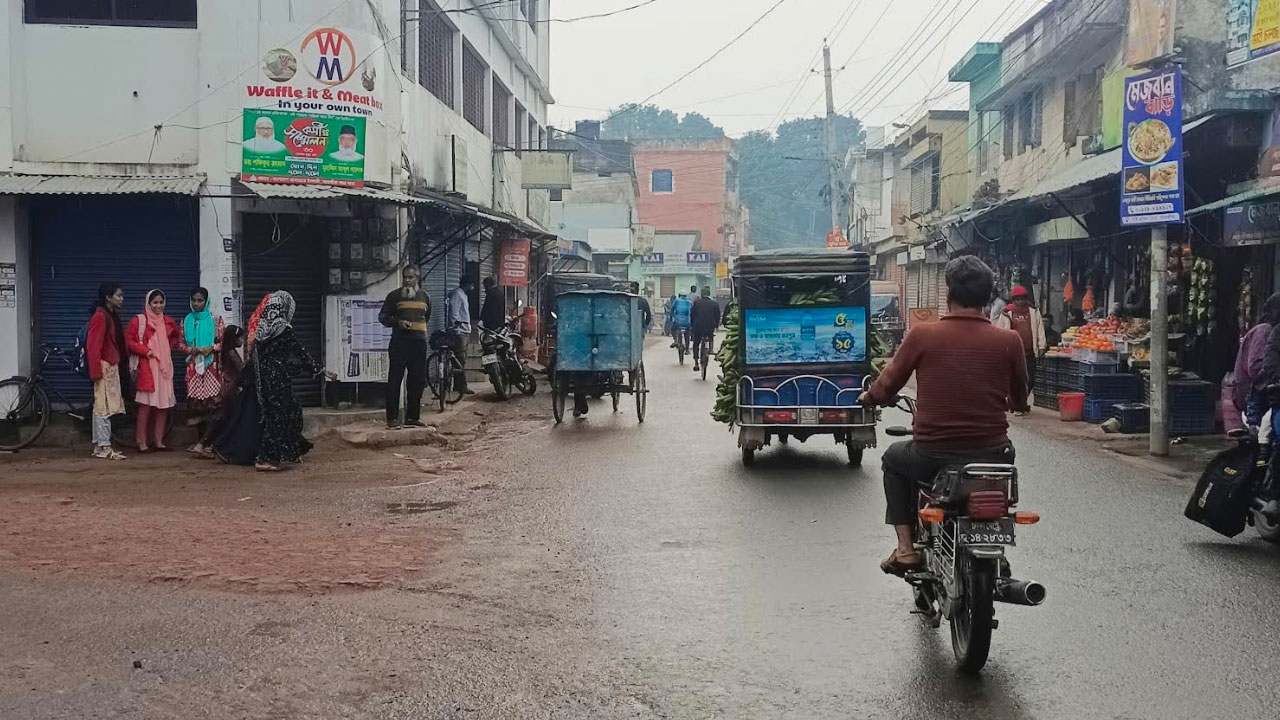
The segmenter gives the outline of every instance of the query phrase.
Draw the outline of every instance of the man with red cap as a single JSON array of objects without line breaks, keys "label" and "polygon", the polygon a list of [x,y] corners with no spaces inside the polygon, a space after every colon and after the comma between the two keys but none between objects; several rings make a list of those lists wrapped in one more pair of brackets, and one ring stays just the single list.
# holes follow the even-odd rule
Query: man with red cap
[{"label": "man with red cap", "polygon": [[995,325],[1002,329],[1011,329],[1017,332],[1022,341],[1026,357],[1029,387],[1034,387],[1037,359],[1047,351],[1047,340],[1043,317],[1039,310],[1030,304],[1029,292],[1025,286],[1015,286],[1011,293],[1012,302],[996,319]]}]

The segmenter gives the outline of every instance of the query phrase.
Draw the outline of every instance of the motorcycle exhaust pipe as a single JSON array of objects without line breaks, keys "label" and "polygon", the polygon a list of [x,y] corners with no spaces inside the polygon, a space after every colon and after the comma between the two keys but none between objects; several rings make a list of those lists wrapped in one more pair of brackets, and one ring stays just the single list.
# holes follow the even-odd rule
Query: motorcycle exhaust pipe
[{"label": "motorcycle exhaust pipe", "polygon": [[1000,602],[1028,606],[1037,606],[1043,603],[1047,595],[1046,587],[1034,581],[1005,580],[997,584],[995,599]]}]

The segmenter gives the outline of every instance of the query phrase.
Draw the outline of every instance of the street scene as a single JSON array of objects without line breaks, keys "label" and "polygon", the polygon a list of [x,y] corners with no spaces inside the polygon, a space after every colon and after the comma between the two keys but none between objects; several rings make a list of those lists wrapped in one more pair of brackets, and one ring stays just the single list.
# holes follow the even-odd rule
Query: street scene
[{"label": "street scene", "polygon": [[0,219],[0,718],[1085,718],[1272,717],[1280,638],[1280,476],[1273,448],[1280,433],[1280,11],[1270,0],[698,0],[297,0],[289,3],[0,0]]}]

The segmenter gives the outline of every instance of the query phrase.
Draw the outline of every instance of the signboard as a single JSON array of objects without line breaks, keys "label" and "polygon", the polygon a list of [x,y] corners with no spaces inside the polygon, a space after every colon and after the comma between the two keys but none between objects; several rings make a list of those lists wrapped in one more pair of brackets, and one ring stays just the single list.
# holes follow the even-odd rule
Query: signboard
[{"label": "signboard", "polygon": [[657,267],[661,267],[664,263],[664,253],[651,253],[641,257],[640,262],[641,266],[650,268]]},{"label": "signboard", "polygon": [[502,242],[499,263],[499,285],[507,287],[524,287],[528,285],[530,263],[529,265],[530,239],[509,239]]},{"label": "signboard", "polygon": [[16,267],[16,263],[0,263],[0,308],[12,309],[16,307],[16,282],[17,276]]},{"label": "signboard", "polygon": [[711,252],[705,252],[694,251],[681,254],[673,253],[653,253],[641,257],[640,263],[642,272],[649,275],[700,275],[711,276],[714,270]]},{"label": "signboard", "polygon": [[522,189],[572,189],[572,151],[546,150],[523,150],[521,155],[522,165]]},{"label": "signboard", "polygon": [[242,180],[294,184],[318,184],[348,187],[361,187],[364,181],[364,152],[365,118],[305,114],[280,111],[246,111],[243,115]]},{"label": "signboard", "polygon": [[926,259],[926,249],[924,245],[916,245],[909,248],[908,253],[908,261],[920,261]]},{"label": "signboard", "polygon": [[1229,67],[1247,63],[1280,50],[1280,0],[1226,0],[1227,22],[1227,49],[1226,62]]},{"label": "signboard", "polygon": [[899,266],[906,265],[909,261],[909,254],[907,251],[903,251],[896,254],[895,259],[895,263]]},{"label": "signboard", "polygon": [[759,365],[816,363],[840,363],[861,362],[867,360],[867,319],[865,307],[787,307],[745,310],[745,333],[746,363]]},{"label": "signboard", "polygon": [[1132,66],[1142,66],[1154,60],[1174,55],[1173,37],[1175,24],[1176,0],[1131,0],[1127,43],[1126,48],[1126,64]]},{"label": "signboard", "polygon": [[360,187],[366,179],[366,155],[374,150],[373,132],[377,129],[377,147],[385,154],[385,121],[380,72],[385,72],[385,46],[367,34],[331,27],[300,29],[297,25],[255,26],[253,37],[263,37],[255,73],[243,87],[241,136],[241,179],[246,181]]},{"label": "signboard", "polygon": [[1120,214],[1121,226],[1135,226],[1183,222],[1182,106],[1181,69],[1174,67],[1142,74],[1125,79]]},{"label": "signboard", "polygon": [[710,264],[712,260],[712,256],[710,252],[691,251],[686,254],[686,263],[691,266],[698,265],[706,265]]},{"label": "signboard", "polygon": [[717,279],[728,278],[728,262],[716,262],[716,275]]},{"label": "signboard", "polygon": [[1226,208],[1224,212],[1223,225],[1223,245],[1230,247],[1237,247],[1266,244],[1280,242],[1280,197],[1274,197],[1268,200],[1246,203]]},{"label": "signboard", "polygon": [[1276,102],[1270,117],[1270,122],[1266,136],[1264,149],[1259,162],[1258,174],[1260,178],[1280,177],[1280,102]]}]

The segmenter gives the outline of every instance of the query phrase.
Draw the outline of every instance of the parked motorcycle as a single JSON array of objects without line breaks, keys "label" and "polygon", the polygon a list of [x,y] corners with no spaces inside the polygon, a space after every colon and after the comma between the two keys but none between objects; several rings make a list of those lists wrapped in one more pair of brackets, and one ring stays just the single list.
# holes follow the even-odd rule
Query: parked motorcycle
[{"label": "parked motorcycle", "polygon": [[[936,629],[945,617],[950,623],[953,650],[960,670],[971,674],[981,671],[988,658],[993,630],[998,627],[994,602],[1038,607],[1046,598],[1046,589],[1038,582],[1013,579],[1005,548],[1015,546],[1015,526],[1038,523],[1038,513],[1015,509],[1018,503],[1018,477],[1015,465],[977,463],[947,468],[936,475],[930,488],[920,490],[916,543],[926,562],[923,569],[904,576],[914,589],[915,611]],[[901,437],[912,434],[906,427],[887,427],[886,435]],[[914,414],[914,400],[901,397],[897,407]]]},{"label": "parked motorcycle", "polygon": [[518,319],[512,319],[502,327],[492,330],[481,326],[482,367],[499,398],[506,400],[512,393],[512,388],[518,389],[526,395],[533,395],[536,391],[536,378],[527,366],[519,351],[523,340],[519,333],[515,331],[514,326]]}]

